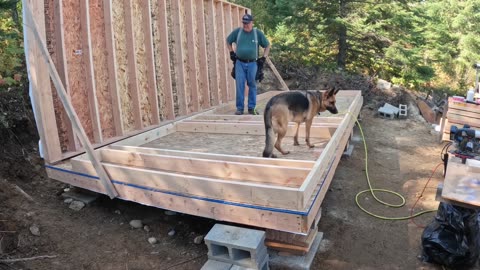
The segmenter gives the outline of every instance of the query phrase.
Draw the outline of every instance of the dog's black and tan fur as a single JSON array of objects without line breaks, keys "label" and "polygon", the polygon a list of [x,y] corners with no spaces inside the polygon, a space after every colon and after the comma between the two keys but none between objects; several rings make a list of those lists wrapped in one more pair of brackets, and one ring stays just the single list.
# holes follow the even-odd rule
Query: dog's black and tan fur
[{"label": "dog's black and tan fur", "polygon": [[[299,145],[298,138],[299,125],[304,122],[306,123],[306,144],[311,148],[315,146],[310,143],[310,129],[315,115],[327,110],[333,114],[337,114],[336,101],[335,96],[339,90],[331,89],[325,92],[315,91],[293,91],[282,93],[271,98],[267,104],[264,113],[264,120],[266,135],[265,148],[263,152],[263,157],[277,157],[272,153],[274,147],[285,156],[290,151],[284,151],[281,147],[281,142],[287,132],[289,122],[296,122],[296,131],[294,137],[294,145]],[[275,133],[278,137],[275,143]]]}]

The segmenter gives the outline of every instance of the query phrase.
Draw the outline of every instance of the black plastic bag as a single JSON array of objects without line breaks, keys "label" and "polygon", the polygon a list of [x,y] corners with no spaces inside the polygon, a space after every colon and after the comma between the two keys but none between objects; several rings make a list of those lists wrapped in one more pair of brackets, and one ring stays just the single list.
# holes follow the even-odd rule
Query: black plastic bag
[{"label": "black plastic bag", "polygon": [[439,206],[437,214],[435,218],[424,230],[422,236],[423,260],[431,263],[435,263],[456,269],[467,268],[473,266],[478,259],[480,251],[480,231],[479,222],[480,217],[478,211],[457,206],[442,202]]}]

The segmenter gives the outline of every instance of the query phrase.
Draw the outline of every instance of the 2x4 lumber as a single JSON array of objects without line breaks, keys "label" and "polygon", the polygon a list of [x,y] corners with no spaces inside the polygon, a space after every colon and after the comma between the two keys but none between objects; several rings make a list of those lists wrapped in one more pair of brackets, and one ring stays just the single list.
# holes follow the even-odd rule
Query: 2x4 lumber
[{"label": "2x4 lumber", "polygon": [[[51,78],[54,84],[58,95],[73,125],[73,127],[82,144],[86,150],[88,156],[91,161],[92,166],[97,173],[103,185],[105,192],[112,198],[117,197],[118,195],[109,177],[100,163],[98,158],[95,153],[75,111],[72,104],[67,97],[66,92],[58,73],[48,52],[46,44],[40,35],[40,31],[30,8],[35,8],[36,12],[40,11],[43,12],[43,5],[38,6],[34,5],[31,2],[24,6],[25,16],[27,20],[28,27],[32,29],[33,35],[36,41],[37,47],[47,64],[47,67]],[[46,82],[49,82],[47,78]]]},{"label": "2x4 lumber", "polygon": [[[265,135],[264,123],[222,123],[214,122],[210,123],[194,122],[180,122],[176,124],[177,131],[182,132],[194,132],[209,133],[232,134]],[[310,132],[310,138],[331,138],[335,131],[337,127],[325,127],[312,125]],[[290,123],[288,126],[288,130],[286,136],[294,136],[296,128],[295,124]],[[300,128],[298,134],[301,138],[305,136],[305,129]]]},{"label": "2x4 lumber", "polygon": [[[56,52],[56,66],[60,77],[68,94],[70,89],[68,77],[67,66],[66,54],[65,47],[64,28],[63,9],[63,0],[56,0],[54,7],[54,14],[56,27],[55,28]],[[72,125],[66,113],[64,111],[61,115],[63,124],[65,122],[66,130],[66,137],[68,142],[67,147],[67,151],[76,151],[78,144],[77,138],[73,131]],[[68,97],[71,100],[70,94]]]},{"label": "2x4 lumber", "polygon": [[282,86],[283,90],[287,91],[290,90],[276,68],[268,56],[266,59],[266,61],[267,63],[274,74]]},{"label": "2x4 lumber", "polygon": [[[219,114],[223,114],[227,112],[229,112],[233,110],[236,110],[236,101],[234,100],[220,106],[215,107],[212,113]],[[257,95],[257,105],[261,103],[263,101],[265,101],[274,96],[282,92],[280,91],[270,91]]]},{"label": "2x4 lumber", "polygon": [[114,123],[116,136],[120,136],[124,135],[124,125],[122,119],[122,114],[120,97],[119,90],[118,80],[116,78],[117,63],[116,56],[116,51],[114,41],[113,19],[112,4],[112,0],[103,0],[105,33],[106,48],[107,58],[108,80],[109,80],[108,85],[111,98],[113,115],[113,119]]},{"label": "2x4 lumber", "polygon": [[280,158],[275,159],[244,156],[230,155],[219,154],[211,153],[206,153],[186,151],[166,149],[163,149],[148,147],[130,146],[120,145],[112,145],[108,148],[132,152],[153,154],[160,155],[166,155],[174,157],[182,157],[202,159],[216,160],[230,162],[251,163],[255,164],[272,165],[293,168],[300,168],[311,169],[315,163],[313,161],[295,160],[282,159]]},{"label": "2x4 lumber", "polygon": [[90,23],[89,0],[80,0],[80,16],[82,44],[82,54],[86,72],[86,76],[88,103],[93,132],[94,142],[102,142],[103,140],[102,130],[100,120],[99,109],[96,91],[95,79],[93,63],[93,56],[92,52],[90,28]]},{"label": "2x4 lumber", "polygon": [[172,120],[175,118],[174,109],[174,104],[171,73],[170,66],[169,44],[167,14],[166,0],[157,0],[159,13],[157,19],[157,23],[158,31],[160,38],[160,44],[157,45],[160,47],[160,56],[156,56],[160,59],[161,69],[162,83],[161,87],[165,106],[165,118],[168,120]]},{"label": "2x4 lumber", "polygon": [[[33,108],[35,112],[37,126],[43,150],[43,156],[46,162],[51,163],[61,160],[62,154],[55,115],[52,92],[48,70],[48,65],[42,56],[42,43],[35,40],[45,40],[46,36],[44,8],[43,2],[36,0],[23,0],[22,3],[24,14],[23,18],[26,22],[24,28],[26,35],[25,46],[30,86],[34,104]],[[35,19],[42,28],[33,28]],[[25,16],[28,10],[29,15]],[[33,9],[33,15],[31,14]]]},{"label": "2x4 lumber", "polygon": [[[232,5],[228,3],[224,3],[223,5],[224,23],[224,39],[225,41],[227,37],[232,30],[233,30],[232,25]],[[230,75],[230,71],[232,66],[232,62],[229,57],[225,57],[227,72],[227,99],[229,100],[233,100],[235,96],[235,81]],[[225,55],[229,55],[228,47],[224,46],[225,50]]]},{"label": "2x4 lumber", "polygon": [[228,69],[226,65],[226,52],[227,54],[226,38],[224,34],[224,26],[225,28],[224,21],[223,2],[215,2],[215,9],[216,13],[215,22],[217,32],[218,52],[218,56],[219,74],[220,76],[219,81],[220,94],[222,103],[226,103],[228,100],[228,87],[227,83]]},{"label": "2x4 lumber", "polygon": [[[205,120],[228,121],[258,121],[263,122],[264,120],[264,116],[262,115],[217,115],[219,114],[213,115],[214,114],[206,115],[203,115],[195,117],[191,120]],[[343,117],[326,117],[318,116],[313,118],[313,123],[321,123],[340,124],[343,119]]]},{"label": "2x4 lumber", "polygon": [[[182,122],[187,122],[206,123],[204,124],[213,123],[235,123],[256,124],[262,124],[264,123],[263,119],[256,117],[257,118],[247,119],[227,119],[229,120],[223,119],[200,119],[196,118],[191,120],[184,121]],[[318,119],[314,118],[312,122],[312,125],[318,127],[338,127],[340,123],[338,122],[322,122],[323,119]],[[304,126],[304,123],[302,123],[301,126]],[[293,123],[295,122],[290,122]]]},{"label": "2x4 lumber", "polygon": [[215,5],[214,0],[206,0],[207,5],[206,8],[207,17],[206,25],[207,27],[206,32],[209,45],[208,50],[208,68],[211,88],[210,92],[211,96],[211,105],[217,105],[220,103],[219,96],[219,87],[220,87],[218,74],[219,68],[217,64],[217,35],[216,31],[215,18],[217,15],[215,9]]},{"label": "2x4 lumber", "polygon": [[182,11],[180,8],[180,1],[171,1],[171,7],[173,26],[175,50],[175,58],[174,60],[175,64],[176,84],[178,108],[178,115],[186,115],[188,111],[188,105],[186,87],[185,65],[184,67],[185,60],[183,47],[182,24],[181,20],[182,16]]},{"label": "2x4 lumber", "polygon": [[[308,211],[308,215],[302,218],[304,225],[304,230],[311,228],[313,224],[317,224],[321,216],[321,206],[327,192],[341,158],[344,151],[343,149],[350,137],[350,132],[345,132],[342,137],[336,150],[336,155],[332,159],[332,163],[330,168],[322,174],[321,178],[319,178],[324,180],[318,184],[314,191],[309,203],[307,207]],[[348,131],[353,127],[353,123],[347,129]]]},{"label": "2x4 lumber", "polygon": [[[468,117],[451,113],[449,113],[447,117],[448,117],[450,124],[457,124],[458,129],[463,127],[463,125],[467,124],[470,126],[480,126],[480,122],[478,118]],[[477,115],[480,116],[480,114]]]},{"label": "2x4 lumber", "polygon": [[154,53],[152,36],[153,36],[151,17],[152,17],[151,6],[150,0],[146,0],[147,3],[141,6],[141,10],[143,19],[143,23],[145,47],[146,70],[147,74],[148,86],[148,99],[151,110],[152,125],[158,125],[160,122],[159,106],[158,101],[157,86],[155,69],[154,58]]},{"label": "2x4 lumber", "polygon": [[[134,201],[141,204],[208,218],[217,220],[226,221],[266,228],[299,233],[307,233],[308,231],[303,231],[302,214],[300,213],[265,207],[259,207],[249,204],[223,203],[225,202],[203,198],[199,198],[191,197],[180,194],[175,194],[154,189],[149,189],[133,185],[124,185],[117,183],[115,185],[121,198],[125,200]],[[50,178],[97,192],[103,193],[102,185],[90,176],[80,175],[74,172],[66,164],[61,166],[49,166],[46,170]]]},{"label": "2x4 lumber", "polygon": [[105,162],[157,170],[170,171],[177,173],[184,173],[209,177],[234,180],[267,183],[280,186],[299,187],[307,175],[310,171],[309,169],[285,167],[272,165],[266,165],[247,163],[184,157],[144,153],[110,149],[100,149],[101,162]]},{"label": "2x4 lumber", "polygon": [[142,114],[141,110],[139,86],[138,85],[137,66],[136,53],[134,41],[135,39],[133,25],[133,5],[131,0],[124,0],[125,27],[126,41],[127,56],[128,70],[128,89],[131,98],[135,129],[142,129],[143,127]]},{"label": "2x4 lumber", "polygon": [[210,107],[210,89],[208,77],[208,71],[207,48],[206,46],[207,42],[206,37],[205,22],[204,13],[205,15],[204,5],[204,1],[203,0],[199,1],[195,1],[197,13],[196,17],[196,21],[198,36],[197,34],[198,40],[199,76],[199,91],[201,94],[202,98],[200,101],[200,108],[203,109]]},{"label": "2x4 lumber", "polygon": [[343,152],[344,148],[339,146],[341,140],[345,134],[345,133],[349,135],[351,129],[355,123],[355,120],[361,108],[362,101],[362,97],[358,91],[358,94],[348,109],[349,113],[345,115],[344,119],[340,125],[335,132],[333,136],[328,143],[317,160],[315,165],[304,183],[300,189],[304,194],[303,202],[303,206],[307,205],[308,202],[315,188],[318,184],[320,180],[322,175],[325,174],[329,165],[329,161],[332,160],[332,156],[336,155],[339,150]]},{"label": "2x4 lumber", "polygon": [[193,9],[193,0],[185,0],[184,4],[185,6],[185,16],[187,48],[187,63],[188,61],[187,70],[187,74],[189,82],[189,88],[191,99],[190,103],[192,107],[192,112],[197,112],[200,106],[199,101],[198,88],[197,71],[198,69],[196,60],[198,56],[195,49],[196,44],[195,25],[196,22],[194,18],[195,17]]},{"label": "2x4 lumber", "polygon": [[448,118],[453,115],[454,117],[457,116],[461,116],[466,117],[473,118],[478,121],[480,118],[480,111],[476,112],[473,112],[456,109],[449,108],[447,113],[446,114],[444,113],[447,117]]},{"label": "2x4 lumber", "polygon": [[[296,210],[300,196],[297,188],[273,186],[270,184],[264,184],[195,176],[177,173],[164,172],[155,170],[124,166],[107,163],[102,164],[114,182],[120,182],[123,184],[140,186],[149,189],[156,189],[177,194],[181,194],[219,200],[228,200],[229,202],[246,203],[262,206],[273,206],[286,209]],[[71,160],[74,172],[96,176],[96,171],[91,162],[83,159],[75,158]]]}]

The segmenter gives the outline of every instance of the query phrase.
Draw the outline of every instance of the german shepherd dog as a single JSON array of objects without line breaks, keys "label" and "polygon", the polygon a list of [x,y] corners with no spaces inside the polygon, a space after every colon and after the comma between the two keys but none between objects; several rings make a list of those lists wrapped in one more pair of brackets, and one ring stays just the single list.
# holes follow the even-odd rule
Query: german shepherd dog
[{"label": "german shepherd dog", "polygon": [[[333,88],[323,92],[317,91],[291,91],[279,94],[271,98],[267,104],[264,113],[264,121],[266,134],[265,147],[263,153],[263,157],[271,157],[275,159],[276,155],[272,154],[273,150],[273,146],[284,155],[289,154],[289,151],[282,150],[281,143],[287,132],[289,122],[296,122],[296,131],[294,137],[294,145],[299,145],[298,140],[298,133],[300,124],[306,122],[306,144],[311,148],[315,147],[310,142],[310,131],[314,116],[322,112],[327,110],[333,114],[337,114],[336,101],[335,97],[339,90]],[[275,133],[278,137],[275,143],[274,137]]]}]

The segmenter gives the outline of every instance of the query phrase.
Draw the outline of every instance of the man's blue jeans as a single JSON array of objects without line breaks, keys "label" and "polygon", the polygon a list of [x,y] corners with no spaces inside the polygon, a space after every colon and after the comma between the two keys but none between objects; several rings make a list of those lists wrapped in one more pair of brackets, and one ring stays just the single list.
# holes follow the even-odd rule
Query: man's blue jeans
[{"label": "man's blue jeans", "polygon": [[237,111],[244,112],[244,103],[245,83],[246,81],[249,88],[248,101],[248,110],[254,110],[256,106],[256,100],[257,88],[255,79],[257,71],[257,65],[256,61],[248,63],[241,62],[240,60],[237,60],[235,64],[235,69],[236,91],[236,103]]}]

